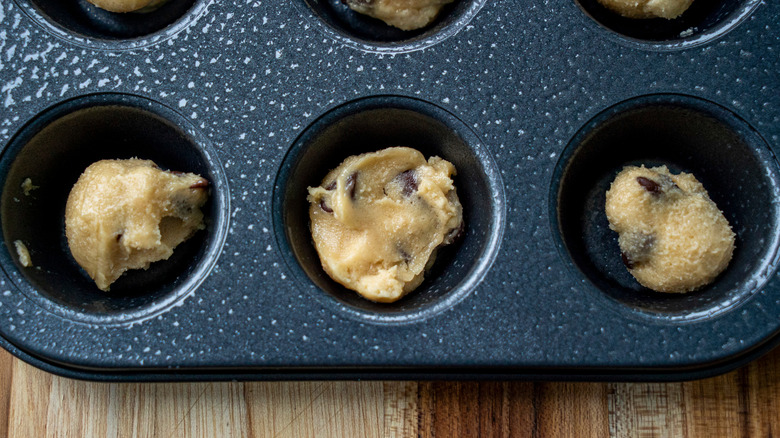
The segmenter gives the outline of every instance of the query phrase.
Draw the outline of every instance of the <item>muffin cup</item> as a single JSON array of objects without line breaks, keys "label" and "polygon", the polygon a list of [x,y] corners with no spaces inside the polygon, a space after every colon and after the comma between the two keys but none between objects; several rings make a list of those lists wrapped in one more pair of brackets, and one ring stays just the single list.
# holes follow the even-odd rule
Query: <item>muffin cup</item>
[{"label": "muffin cup", "polygon": [[294,2],[306,16],[314,18],[318,27],[330,37],[337,41],[358,49],[370,52],[400,53],[418,50],[434,45],[452,36],[465,27],[484,5],[487,0],[458,0],[445,6],[431,24],[420,29],[405,31],[389,25],[378,19],[353,11],[340,0],[295,0]]},{"label": "muffin cup", "polygon": [[[780,181],[777,161],[764,140],[748,123],[729,110],[714,103],[693,97],[680,95],[648,95],[625,101],[602,112],[585,125],[570,142],[556,167],[551,194],[551,217],[556,219],[554,227],[560,252],[577,276],[587,278],[597,292],[621,304],[620,308],[634,314],[679,321],[687,321],[714,317],[732,308],[761,289],[777,266],[779,207],[777,203]],[[605,211],[605,194],[617,173],[626,165],[668,166],[672,173],[691,172],[703,185],[712,199],[727,219],[736,235],[736,248],[729,266],[714,282],[696,291],[683,294],[657,293],[639,285],[623,265],[615,231],[610,230]]]},{"label": "muffin cup", "polygon": [[[504,195],[495,164],[472,131],[458,119],[444,110],[424,101],[399,96],[377,96],[354,101],[331,110],[307,128],[295,142],[282,165],[275,184],[274,201],[274,225],[283,255],[302,287],[327,306],[341,313],[378,323],[403,323],[424,319],[453,306],[467,296],[487,272],[495,258],[504,220]],[[453,163],[457,171],[454,181],[463,210],[465,232],[458,241],[439,250],[435,263],[419,287],[395,303],[376,303],[365,299],[331,279],[324,271],[311,238],[307,187],[319,186],[326,174],[350,156],[382,149],[394,146],[405,146],[417,149],[427,157],[438,156]]]},{"label": "muffin cup", "polygon": [[664,50],[684,49],[707,43],[724,35],[745,20],[761,2],[760,0],[717,0],[707,1],[697,0],[680,16],[674,19],[657,18],[647,19],[636,19],[624,17],[602,6],[598,0],[574,0],[584,13],[604,30],[617,37],[621,42],[647,49]]},{"label": "muffin cup", "polygon": [[[0,204],[5,250],[0,257],[0,262],[22,291],[44,308],[68,318],[95,323],[119,323],[155,315],[192,292],[205,278],[215,263],[226,235],[228,194],[225,177],[208,142],[194,131],[183,118],[165,106],[144,98],[118,94],[100,94],[81,97],[61,103],[39,114],[15,136],[0,159],[0,176],[4,182]],[[203,208],[207,227],[177,247],[169,260],[152,263],[148,270],[129,270],[113,284],[108,292],[100,291],[93,281],[72,257],[65,235],[65,205],[71,189],[83,171],[91,164],[102,159],[124,159],[134,157],[152,160],[164,169],[197,173],[210,181],[210,198]],[[33,266],[25,267],[20,264],[13,241],[21,240],[30,251]],[[23,184],[28,177],[35,188],[26,193]]]},{"label": "muffin cup", "polygon": [[71,43],[91,48],[112,50],[135,49],[157,43],[177,33],[193,22],[205,11],[209,0],[169,0],[153,11],[143,12],[114,13],[102,9],[84,0],[15,0],[23,11],[47,30],[57,36]]}]

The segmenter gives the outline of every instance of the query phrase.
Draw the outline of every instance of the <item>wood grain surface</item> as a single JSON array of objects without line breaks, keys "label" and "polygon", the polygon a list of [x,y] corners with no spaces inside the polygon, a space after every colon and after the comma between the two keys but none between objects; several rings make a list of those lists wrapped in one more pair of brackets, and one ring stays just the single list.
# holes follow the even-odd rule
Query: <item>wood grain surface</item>
[{"label": "wood grain surface", "polygon": [[780,349],[731,374],[700,381],[668,384],[477,382],[332,382],[242,383],[116,384],[84,382],[52,376],[15,359],[0,348],[0,437],[314,437],[535,437],[780,437]]}]

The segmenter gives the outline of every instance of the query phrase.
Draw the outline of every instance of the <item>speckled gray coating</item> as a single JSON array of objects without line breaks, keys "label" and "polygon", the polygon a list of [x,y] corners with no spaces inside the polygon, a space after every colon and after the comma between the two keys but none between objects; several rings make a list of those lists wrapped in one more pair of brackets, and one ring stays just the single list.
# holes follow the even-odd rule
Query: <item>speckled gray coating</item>
[{"label": "speckled gray coating", "polygon": [[[0,143],[4,148],[29,121],[54,104],[93,93],[123,93],[149,98],[177,111],[210,143],[227,180],[230,209],[226,240],[213,270],[192,293],[148,317],[114,323],[67,317],[43,308],[16,286],[18,269],[0,273],[0,335],[17,354],[61,365],[63,373],[86,378],[131,380],[186,369],[213,378],[276,378],[273,373],[308,371],[320,377],[331,372],[354,377],[388,377],[395,370],[421,370],[421,374],[464,375],[495,372],[505,377],[542,376],[581,375],[594,370],[596,375],[641,379],[645,369],[672,377],[692,367],[706,370],[738,358],[769,341],[780,328],[780,281],[774,263],[749,298],[712,317],[684,321],[644,315],[617,301],[598,297],[592,284],[559,251],[551,191],[559,158],[578,130],[597,114],[624,100],[653,93],[684,94],[703,98],[729,109],[755,128],[774,152],[780,149],[780,2],[761,3],[728,33],[691,48],[661,49],[623,41],[588,18],[572,0],[549,0],[518,9],[515,2],[489,1],[461,31],[426,49],[392,55],[363,51],[330,39],[315,23],[319,19],[294,2],[238,1],[196,2],[197,15],[189,25],[135,48],[129,43],[87,45],[52,35],[20,8],[27,0],[0,4]],[[305,128],[330,110],[355,99],[379,95],[407,96],[431,102],[457,117],[475,133],[499,170],[505,196],[503,231],[496,259],[482,281],[463,299],[430,317],[399,324],[376,324],[322,304],[299,286],[286,262],[273,226],[274,185],[285,155]],[[5,241],[4,267],[12,256]],[[239,368],[255,374],[234,374]]]}]

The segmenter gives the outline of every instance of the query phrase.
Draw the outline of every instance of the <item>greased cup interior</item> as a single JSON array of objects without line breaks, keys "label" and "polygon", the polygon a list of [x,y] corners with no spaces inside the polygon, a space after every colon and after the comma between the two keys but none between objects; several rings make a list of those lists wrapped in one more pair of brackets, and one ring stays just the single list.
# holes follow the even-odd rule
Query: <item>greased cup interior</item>
[{"label": "greased cup interior", "polygon": [[340,0],[293,0],[307,15],[313,15],[321,29],[329,36],[338,41],[359,49],[369,51],[395,53],[417,50],[433,45],[446,39],[465,27],[483,6],[487,0],[457,0],[444,6],[435,20],[424,28],[406,31],[389,25],[380,20],[354,11]]},{"label": "greased cup interior", "polygon": [[[598,295],[610,298],[632,313],[674,320],[694,320],[713,316],[730,309],[759,290],[776,269],[777,262],[779,209],[777,201],[780,184],[777,161],[763,138],[745,121],[729,110],[714,103],[689,96],[675,95],[651,95],[628,100],[604,111],[589,122],[573,137],[556,167],[551,193],[551,217],[557,219],[554,225],[561,254],[572,267],[575,275],[586,278]],[[666,165],[673,173],[690,172],[704,185],[710,197],[724,214],[736,235],[736,248],[729,266],[714,282],[696,291],[685,294],[656,293],[638,284],[623,265],[616,232],[610,230],[605,211],[605,194],[615,176],[625,165],[643,165],[647,166]]]},{"label": "greased cup interior", "polygon": [[157,8],[148,12],[136,12],[118,13],[106,11],[84,0],[16,0],[21,9],[50,32],[73,43],[94,48],[112,49],[137,48],[158,42],[176,33],[195,20],[206,8],[208,0],[169,0]]},{"label": "greased cup interior", "polygon": [[[332,110],[309,126],[296,141],[283,162],[275,185],[274,202],[274,222],[276,234],[284,257],[301,286],[329,308],[347,315],[378,323],[406,323],[426,318],[453,306],[472,292],[492,264],[498,248],[504,214],[504,195],[495,164],[474,133],[456,117],[435,105],[416,99],[393,96],[377,96],[352,102]],[[328,172],[350,156],[382,149],[393,146],[406,146],[420,150],[426,157],[439,156],[453,163],[457,171],[454,181],[463,209],[465,232],[458,241],[440,250],[435,263],[419,287],[395,303],[375,303],[365,299],[331,279],[324,271],[312,240],[309,216],[308,187],[319,186]]]},{"label": "greased cup interior", "polygon": [[691,47],[709,42],[725,34],[739,24],[760,4],[760,0],[695,0],[682,15],[674,19],[657,18],[647,19],[636,19],[624,17],[602,6],[598,0],[574,0],[587,16],[604,29],[613,33],[625,42],[651,49],[666,50]]},{"label": "greased cup interior", "polygon": [[[204,280],[216,261],[226,235],[228,198],[225,176],[207,140],[191,128],[185,119],[163,105],[145,98],[118,94],[97,94],[78,98],[59,104],[38,115],[13,138],[0,160],[0,174],[3,184],[0,212],[5,251],[0,251],[0,263],[22,291],[44,308],[68,318],[98,323],[121,323],[155,315],[189,294]],[[83,171],[92,163],[102,159],[124,159],[134,157],[152,160],[163,169],[197,173],[210,181],[209,200],[203,209],[206,227],[176,248],[169,260],[152,263],[149,269],[128,271],[112,285],[109,292],[102,292],[72,257],[66,240],[64,220],[66,202],[71,189]],[[19,262],[14,243],[20,239],[29,249],[33,266],[24,268]],[[22,184],[28,177],[37,188],[25,195]]]}]

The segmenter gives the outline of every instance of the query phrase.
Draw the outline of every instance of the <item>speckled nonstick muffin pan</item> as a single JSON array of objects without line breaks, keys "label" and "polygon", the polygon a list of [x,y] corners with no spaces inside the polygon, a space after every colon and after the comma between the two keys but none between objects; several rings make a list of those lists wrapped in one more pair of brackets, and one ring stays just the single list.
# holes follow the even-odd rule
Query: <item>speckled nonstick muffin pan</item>
[{"label": "speckled nonstick muffin pan", "polygon": [[[426,30],[404,33],[348,11],[338,0],[240,1],[174,0],[153,14],[116,16],[92,8],[83,0],[8,0],[0,5],[0,225],[4,242],[0,256],[0,345],[35,365],[62,375],[103,380],[296,379],[349,378],[494,378],[660,380],[702,377],[729,370],[774,347],[780,327],[780,278],[778,273],[780,167],[775,156],[780,140],[780,2],[699,0],[681,20],[630,21],[613,15],[591,0],[510,1],[458,0]],[[457,244],[444,250],[420,288],[395,304],[374,304],[339,286],[323,272],[309,235],[306,190],[349,155],[400,144],[451,160],[458,170],[455,181],[464,209],[466,233]],[[64,236],[63,213],[68,192],[85,167],[100,158],[150,158],[166,169],[199,173],[211,181],[206,229],[181,246],[170,260],[122,277],[107,294],[99,291],[71,257]],[[616,173],[627,164],[661,164],[696,175],[733,226],[738,244],[730,266],[713,284],[688,295],[657,294],[640,287],[622,265],[616,235],[607,228],[603,195]],[[22,240],[30,250],[34,267],[20,266],[13,241]],[[39,188],[26,195],[20,185],[27,177]]]}]

